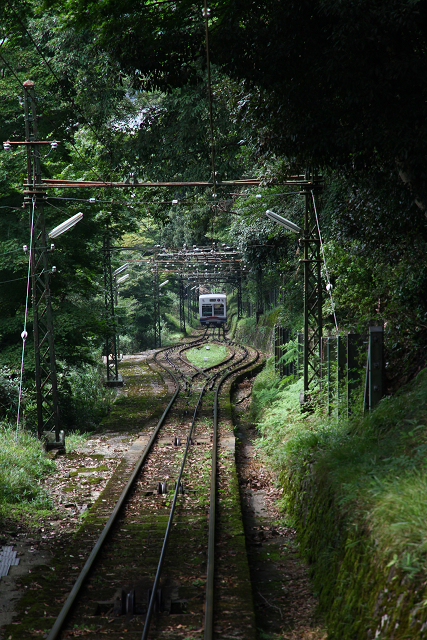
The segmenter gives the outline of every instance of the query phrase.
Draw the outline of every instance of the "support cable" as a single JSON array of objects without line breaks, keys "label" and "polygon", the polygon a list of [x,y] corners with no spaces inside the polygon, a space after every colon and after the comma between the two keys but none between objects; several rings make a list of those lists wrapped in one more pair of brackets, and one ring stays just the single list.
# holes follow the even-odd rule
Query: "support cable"
[{"label": "support cable", "polygon": [[[27,279],[27,275],[23,277],[17,278],[4,281],[0,281],[0,285],[9,283],[14,282],[22,281]],[[37,278],[38,277],[42,275],[47,271],[44,270],[40,272],[35,274]]]},{"label": "support cable", "polygon": [[19,251],[22,251],[22,248],[13,249],[9,251],[3,252],[0,253],[0,256],[9,255],[7,254],[15,253]]},{"label": "support cable", "polygon": [[22,342],[22,350],[20,374],[20,379],[18,401],[17,419],[16,428],[16,442],[18,437],[20,414],[22,395],[23,372],[25,349],[26,339],[28,335],[26,328],[27,326],[27,320],[29,299],[29,295],[31,275],[31,260],[34,230],[34,219],[36,200],[35,196],[33,196],[32,203],[31,225],[30,240],[30,248],[28,262],[28,270],[27,279],[26,298],[24,320],[24,328],[21,334]]},{"label": "support cable", "polygon": [[327,268],[324,250],[318,217],[317,212],[315,200],[313,191],[311,191],[312,199],[316,221],[319,237],[322,254],[324,264],[327,283],[327,287],[326,288],[329,294],[330,299],[333,313],[334,321],[337,333],[339,333],[334,304],[332,294],[332,285],[330,282],[329,276]]},{"label": "support cable", "polygon": [[[18,14],[14,11],[17,19],[26,33],[51,73],[58,83],[64,95],[68,100],[71,107],[77,111],[84,119],[86,124],[95,136],[95,137],[105,148],[105,144],[99,139],[95,128],[87,119],[83,112],[75,104],[73,99],[65,88],[62,82],[48,61],[30,33],[22,21]],[[89,164],[84,157],[80,155],[80,153],[75,146],[73,142],[70,143],[77,152],[80,158],[85,161],[89,167]],[[96,170],[94,175],[100,176]],[[53,124],[50,118],[49,121]]]},{"label": "support cable", "polygon": [[8,68],[12,74],[18,82],[22,90],[22,88],[23,82],[19,79],[18,75],[15,73],[13,69],[9,64],[2,54],[0,52],[0,57]]}]

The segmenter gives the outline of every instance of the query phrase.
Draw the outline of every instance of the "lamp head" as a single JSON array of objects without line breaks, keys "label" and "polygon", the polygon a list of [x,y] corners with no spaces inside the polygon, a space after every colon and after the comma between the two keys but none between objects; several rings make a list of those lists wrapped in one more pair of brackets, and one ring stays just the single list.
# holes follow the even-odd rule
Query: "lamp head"
[{"label": "lamp head", "polygon": [[70,218],[53,229],[47,236],[52,239],[57,237],[74,226],[76,224],[83,218],[83,213],[79,212],[74,216]]},{"label": "lamp head", "polygon": [[279,224],[289,230],[295,233],[301,233],[301,228],[297,225],[290,221],[275,213],[270,210],[266,210],[266,216],[275,222]]},{"label": "lamp head", "polygon": [[112,275],[114,277],[121,273],[128,267],[129,263],[125,263],[114,271]]}]

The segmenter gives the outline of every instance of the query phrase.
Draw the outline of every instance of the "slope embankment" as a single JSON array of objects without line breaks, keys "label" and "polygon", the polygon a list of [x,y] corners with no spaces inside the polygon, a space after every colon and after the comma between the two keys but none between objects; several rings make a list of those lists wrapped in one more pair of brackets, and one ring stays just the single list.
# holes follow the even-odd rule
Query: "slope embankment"
[{"label": "slope embankment", "polygon": [[[367,639],[398,640],[427,637],[427,478],[427,369],[392,397],[384,398],[372,413],[365,414],[357,408],[363,404],[356,399],[351,420],[329,416],[320,408],[312,414],[301,413],[299,405],[300,380],[279,388],[271,357],[266,367],[259,375],[253,387],[253,413],[259,434],[259,443],[268,455],[284,494],[282,506],[288,520],[297,530],[300,552],[310,563],[313,584],[319,598],[319,608],[328,629],[328,638],[332,640],[363,640]],[[264,334],[245,333],[245,323],[239,322],[235,331],[241,341],[265,340]]]}]

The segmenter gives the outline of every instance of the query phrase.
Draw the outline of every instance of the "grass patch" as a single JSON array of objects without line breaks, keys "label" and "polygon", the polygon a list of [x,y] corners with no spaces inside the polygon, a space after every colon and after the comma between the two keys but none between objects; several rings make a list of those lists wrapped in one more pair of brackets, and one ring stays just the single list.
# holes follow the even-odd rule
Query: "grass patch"
[{"label": "grass patch", "polygon": [[280,384],[275,372],[275,368],[274,355],[267,359],[267,360],[263,369],[255,379],[252,390],[252,397],[251,408],[252,416],[255,420],[261,415],[264,408],[270,405],[277,397],[279,392]]},{"label": "grass patch", "polygon": [[[185,352],[188,361],[200,368],[206,368],[220,363],[227,357],[227,349],[225,345],[213,343],[209,343],[208,345],[204,345],[198,348],[194,348]],[[205,348],[209,345],[209,349]],[[208,361],[204,359],[208,357]]]},{"label": "grass patch", "polygon": [[66,449],[67,453],[70,453],[75,450],[80,448],[85,447],[87,439],[90,435],[89,433],[80,433],[75,431],[67,434],[65,439]]},{"label": "grass patch", "polygon": [[44,477],[55,469],[55,464],[45,453],[41,443],[31,434],[21,431],[16,440],[16,431],[7,423],[0,423],[0,504],[20,504],[29,503],[38,508],[46,508],[50,506],[50,499],[42,484]]},{"label": "grass patch", "polygon": [[[371,414],[358,413],[350,420],[327,419],[321,410],[311,415],[300,413],[299,405],[300,381],[280,389],[271,371],[265,369],[254,387],[258,407],[266,407],[258,427],[261,435],[260,446],[264,448],[284,479],[295,474],[301,478],[308,464],[314,472],[319,483],[329,487],[349,526],[369,533],[379,555],[389,566],[393,564],[408,573],[427,572],[427,502],[425,498],[427,487],[427,370],[421,371],[417,378],[403,388],[394,397],[384,398]],[[266,400],[269,392],[272,398],[270,402]]]}]

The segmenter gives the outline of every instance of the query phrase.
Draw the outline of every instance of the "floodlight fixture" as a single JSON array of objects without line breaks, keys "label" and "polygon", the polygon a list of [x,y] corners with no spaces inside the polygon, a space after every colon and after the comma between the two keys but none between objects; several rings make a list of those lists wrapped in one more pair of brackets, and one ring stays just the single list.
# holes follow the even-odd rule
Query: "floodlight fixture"
[{"label": "floodlight fixture", "polygon": [[114,277],[121,273],[128,267],[129,263],[125,263],[114,271],[112,275]]},{"label": "floodlight fixture", "polygon": [[83,213],[80,212],[70,218],[56,227],[48,234],[49,238],[55,238],[57,237],[71,228],[80,221],[83,217]]},{"label": "floodlight fixture", "polygon": [[122,283],[130,277],[130,274],[126,274],[117,279],[117,284],[118,284]]},{"label": "floodlight fixture", "polygon": [[297,225],[270,210],[266,210],[266,216],[275,222],[286,228],[286,229],[295,233],[301,233],[301,228]]}]

